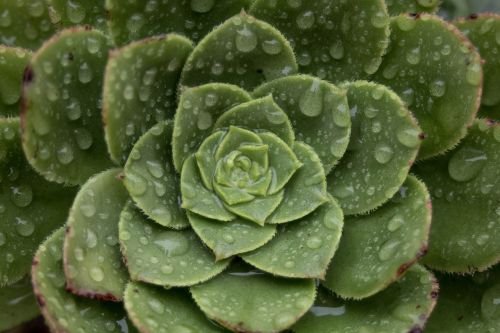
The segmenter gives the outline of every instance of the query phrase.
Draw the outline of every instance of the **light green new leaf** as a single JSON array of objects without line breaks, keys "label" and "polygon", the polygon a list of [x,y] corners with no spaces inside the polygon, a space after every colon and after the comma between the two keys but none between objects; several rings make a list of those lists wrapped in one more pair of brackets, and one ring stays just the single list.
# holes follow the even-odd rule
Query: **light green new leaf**
[{"label": "light green new leaf", "polygon": [[135,203],[143,212],[155,222],[169,228],[180,229],[187,227],[187,219],[184,212],[179,206],[179,198],[180,194],[179,177],[176,173],[172,164],[170,143],[172,136],[173,125],[170,120],[156,125],[146,132],[133,147],[124,169],[124,184]]},{"label": "light green new leaf", "polygon": [[310,280],[284,279],[253,271],[247,266],[238,266],[205,283],[190,288],[191,292],[195,301],[205,314],[211,319],[232,331],[245,332],[277,333],[290,327],[307,311],[314,301],[315,293],[314,281]]},{"label": "light green new leaf", "polygon": [[463,273],[484,270],[500,261],[500,256],[500,169],[500,124],[484,120],[477,120],[467,136],[457,148],[448,154],[439,158],[416,165],[415,172],[428,186],[432,195],[433,211],[433,220],[429,243],[429,253],[424,259],[424,263],[435,269],[450,272],[459,272]]},{"label": "light green new leaf", "polygon": [[104,83],[103,102],[103,115],[105,126],[106,140],[111,157],[117,163],[125,162],[134,144],[140,136],[156,123],[173,118],[177,106],[176,97],[177,83],[186,58],[193,48],[191,41],[179,35],[172,34],[164,36],[150,38],[135,42],[112,52],[106,70]]},{"label": "light green new leaf", "polygon": [[268,22],[281,31],[292,44],[296,53],[300,67],[300,72],[310,74],[334,82],[350,81],[365,78],[376,72],[382,60],[382,56],[387,47],[389,34],[389,18],[385,4],[383,0],[332,0],[322,1],[256,0],[250,9],[250,13],[258,18]]},{"label": "light green new leaf", "polygon": [[373,295],[385,288],[405,273],[407,269],[426,253],[431,219],[431,210],[430,197],[424,184],[411,175],[407,180],[393,199],[389,202],[369,215],[349,218],[345,221],[342,237],[339,247],[331,263],[323,285],[342,297],[347,298],[362,299]]},{"label": "light green new leaf", "polygon": [[416,122],[399,97],[389,89],[381,85],[364,81],[360,81],[345,85],[351,110],[352,124],[352,131],[348,149],[340,163],[328,177],[328,190],[340,203],[345,215],[362,214],[367,213],[378,207],[387,201],[396,193],[407,177],[409,169],[416,157],[420,144],[421,131]]},{"label": "light green new leaf", "polygon": [[325,289],[321,289],[314,305],[299,323],[292,328],[295,333],[325,333],[338,332],[347,333],[382,332],[386,333],[417,332],[422,332],[427,319],[435,306],[438,289],[437,283],[433,275],[420,265],[415,265],[400,279],[383,291],[369,298],[359,301],[352,300],[346,301],[336,297]]},{"label": "light green new leaf", "polygon": [[323,279],[332,258],[338,246],[342,232],[343,222],[343,214],[337,202],[332,197],[329,202],[318,208],[314,212],[299,220],[278,226],[278,233],[270,242],[250,253],[241,256],[246,262],[262,270],[278,276],[297,278],[316,278]]},{"label": "light green new leaf", "polygon": [[319,156],[327,174],[346,151],[348,145],[351,125],[347,100],[345,92],[329,83],[310,76],[298,75],[283,78],[266,83],[259,87],[253,92],[253,96],[257,98],[271,95],[282,110],[286,113],[292,124],[297,139],[310,145]]},{"label": "light green new leaf", "polygon": [[403,100],[418,120],[426,136],[418,157],[423,159],[438,155],[452,148],[466,135],[467,128],[472,122],[479,107],[483,75],[480,57],[471,43],[453,26],[435,16],[427,14],[412,15],[406,14],[392,18],[391,27],[391,41],[388,52],[376,76],[375,80],[393,89]]},{"label": "light green new leaf", "polygon": [[128,279],[127,271],[123,263],[118,240],[118,225],[121,212],[128,198],[128,194],[119,177],[120,169],[111,169],[89,179],[82,187],[76,197],[70,212],[68,219],[64,248],[64,269],[67,282],[66,287],[74,294],[98,299],[120,301]]},{"label": "light green new leaf", "polygon": [[48,180],[68,184],[82,184],[92,175],[107,168],[111,165],[107,152],[101,118],[102,90],[103,74],[108,55],[109,47],[107,37],[100,32],[86,27],[65,30],[48,41],[33,56],[30,64],[25,73],[21,118],[22,122],[24,150],[31,165]]},{"label": "light green new leaf", "polygon": [[84,331],[88,333],[102,333],[104,328],[105,332],[117,333],[127,332],[132,333],[138,332],[129,322],[121,304],[93,300],[76,296],[65,290],[65,277],[63,271],[63,251],[64,229],[59,229],[42,244],[37,252],[33,263],[32,276],[34,290],[42,312],[49,327],[55,332],[78,333]]},{"label": "light green new leaf", "polygon": [[24,322],[26,322],[38,316],[40,312],[34,295],[30,277],[26,277],[21,280],[5,287],[0,287],[0,331],[5,331],[18,325]]},{"label": "light green new leaf", "polygon": [[182,73],[180,85],[190,87],[212,82],[220,82],[238,85],[244,89],[250,91],[264,82],[287,76],[296,73],[298,68],[292,48],[288,41],[284,38],[278,30],[268,23],[258,20],[243,12],[231,18],[208,34],[195,48],[189,57]]},{"label": "light green new leaf", "polygon": [[21,90],[24,70],[31,58],[31,52],[25,49],[3,46],[5,45],[0,45],[0,73],[2,73],[2,80],[0,80],[0,117],[19,116],[20,106]]},{"label": "light green new leaf", "polygon": [[119,236],[123,254],[132,280],[145,282],[161,286],[190,286],[207,280],[222,272],[230,263],[229,259],[216,262],[210,250],[206,248],[195,233],[191,230],[182,231],[170,230],[149,221],[134,207],[132,203],[128,203],[121,214],[119,229]]},{"label": "light green new leaf", "polygon": [[33,255],[40,243],[55,229],[63,225],[65,221],[75,193],[75,188],[65,188],[59,185],[48,182],[31,168],[23,154],[20,135],[19,122],[18,118],[0,119],[0,286],[12,283],[24,277],[29,271]]},{"label": "light green new leaf", "polygon": [[190,295],[186,290],[180,289],[167,289],[140,283],[132,282],[128,286],[125,292],[125,307],[130,318],[135,325],[139,328],[142,333],[155,333],[159,332],[170,333],[188,333],[192,332],[215,333],[222,333],[226,330],[224,330],[207,319],[193,301]]},{"label": "light green new leaf", "polygon": [[247,8],[252,0],[180,0],[158,1],[138,1],[106,0],[106,9],[109,14],[108,24],[111,35],[117,45],[123,45],[134,40],[173,32],[185,35],[197,42],[216,26],[233,15],[237,14],[243,9]]}]

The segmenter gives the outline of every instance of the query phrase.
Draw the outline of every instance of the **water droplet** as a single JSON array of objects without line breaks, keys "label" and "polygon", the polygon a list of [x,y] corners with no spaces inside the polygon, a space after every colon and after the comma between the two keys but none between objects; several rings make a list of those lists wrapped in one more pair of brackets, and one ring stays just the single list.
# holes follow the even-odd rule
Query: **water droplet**
[{"label": "water droplet", "polygon": [[405,31],[409,31],[415,28],[416,24],[416,20],[410,17],[406,16],[400,16],[396,18],[396,23],[400,30]]},{"label": "water droplet", "polygon": [[388,23],[389,19],[389,18],[385,12],[381,11],[380,11],[371,17],[371,21],[372,25],[376,28],[385,28]]},{"label": "water droplet", "polygon": [[159,162],[151,160],[150,161],[146,161],[146,165],[149,173],[154,177],[157,178],[161,178],[164,174],[164,170],[162,166]]},{"label": "water droplet", "polygon": [[82,22],[85,18],[86,16],[86,12],[84,7],[80,4],[78,2],[69,0],[66,4],[66,13],[69,20],[74,24],[78,24]]},{"label": "water droplet", "polygon": [[377,145],[374,152],[374,156],[377,162],[384,164],[388,163],[392,158],[394,154],[394,152],[392,148],[387,145],[383,144],[378,144],[380,145]]},{"label": "water droplet", "polygon": [[295,262],[290,260],[288,262],[287,260],[284,264],[284,267],[290,269],[295,267]]},{"label": "water droplet", "polygon": [[233,236],[229,234],[225,234],[222,236],[224,241],[229,244],[235,243],[234,242],[235,240]]},{"label": "water droplet", "polygon": [[78,76],[80,82],[84,84],[88,83],[92,80],[93,76],[92,70],[87,63],[82,63],[79,69]]},{"label": "water droplet", "polygon": [[388,223],[387,227],[390,232],[393,232],[399,229],[404,223],[405,222],[403,216],[402,216],[398,214],[394,215]]},{"label": "water droplet", "polygon": [[32,188],[28,185],[19,185],[19,186],[11,188],[11,195],[10,197],[12,202],[17,206],[23,208],[23,207],[27,207],[32,202],[33,196]]},{"label": "water droplet", "polygon": [[315,117],[321,114],[323,110],[323,92],[320,86],[320,80],[314,80],[310,87],[304,92],[300,99],[299,104],[300,109],[303,114],[310,117]]},{"label": "water droplet", "polygon": [[153,298],[148,301],[148,304],[151,310],[158,314],[163,314],[165,309],[164,308],[163,303],[158,300]]},{"label": "water droplet", "polygon": [[322,242],[321,238],[320,238],[316,236],[310,236],[306,242],[307,247],[308,247],[311,249],[317,249],[321,247],[323,242]]},{"label": "water droplet", "polygon": [[435,97],[443,97],[446,91],[446,83],[442,80],[434,80],[430,85],[430,94]]},{"label": "water droplet", "polygon": [[28,237],[32,235],[33,234],[35,230],[35,226],[33,222],[21,219],[22,218],[17,217],[16,219],[16,223],[15,227],[18,234],[24,237]]},{"label": "water droplet", "polygon": [[279,125],[284,123],[287,121],[287,117],[285,113],[279,109],[269,108],[265,110],[265,114],[268,121],[272,124],[274,124]]},{"label": "water droplet", "polygon": [[96,247],[98,242],[97,237],[97,236],[94,231],[93,231],[90,229],[86,229],[85,232],[85,243],[87,247],[91,249]]},{"label": "water droplet", "polygon": [[500,316],[500,284],[497,283],[485,291],[482,297],[481,302],[481,310],[483,317],[492,320],[497,320]]},{"label": "water droplet", "polygon": [[409,64],[416,65],[420,63],[421,59],[421,54],[420,47],[418,47],[413,49],[406,54],[406,59]]},{"label": "water droplet", "polygon": [[293,324],[296,320],[294,316],[291,314],[286,312],[284,313],[277,314],[274,320],[275,327],[279,329],[282,329],[288,327]]},{"label": "water droplet", "polygon": [[483,234],[476,237],[476,244],[480,246],[482,246],[486,244],[490,238],[491,237],[487,234]]},{"label": "water droplet", "polygon": [[87,49],[89,53],[94,54],[95,54],[100,51],[101,47],[101,44],[99,40],[95,38],[91,37],[88,37],[87,40]]},{"label": "water droplet", "polygon": [[167,275],[172,274],[174,270],[173,266],[169,265],[165,265],[161,267],[161,271],[162,273]]},{"label": "water droplet", "polygon": [[0,232],[0,247],[4,245],[5,245],[6,241],[6,235],[5,237],[4,233]]},{"label": "water droplet", "polygon": [[485,165],[488,159],[486,154],[481,150],[469,147],[464,146],[455,152],[449,161],[448,168],[449,173],[451,178],[457,181],[462,182],[468,181],[473,179],[481,172]]},{"label": "water droplet", "polygon": [[382,245],[380,249],[378,254],[379,258],[381,261],[385,261],[391,258],[397,251],[401,241],[397,240],[389,239]]},{"label": "water droplet", "polygon": [[314,25],[315,21],[315,16],[313,12],[311,11],[305,11],[298,15],[296,19],[296,22],[299,28],[304,30],[309,29]]},{"label": "water droplet", "polygon": [[190,6],[193,11],[199,13],[206,13],[212,10],[215,4],[215,0],[191,0]]},{"label": "water droplet", "polygon": [[85,203],[80,206],[80,210],[83,215],[88,218],[90,218],[94,216],[96,212],[96,206],[92,203],[88,202],[86,203]]},{"label": "water droplet", "polygon": [[95,282],[100,282],[104,280],[104,273],[101,268],[97,267],[94,267],[90,269],[89,274],[92,280],[97,281]]},{"label": "water droplet", "polygon": [[253,51],[256,47],[258,43],[258,40],[256,34],[248,28],[249,27],[245,24],[241,30],[237,31],[237,33],[235,41],[236,48],[241,52],[246,53]]},{"label": "water droplet", "polygon": [[469,84],[476,86],[480,84],[482,79],[482,72],[480,63],[474,62],[467,67],[466,75],[466,79]]},{"label": "water droplet", "polygon": [[265,40],[262,44],[262,49],[263,49],[265,53],[272,55],[276,55],[282,52],[283,47],[281,42],[275,39],[271,39],[269,40]]},{"label": "water droplet", "polygon": [[125,177],[125,183],[127,186],[127,188],[132,196],[140,196],[144,194],[146,192],[147,188],[147,183],[142,176],[137,175],[132,173],[127,173]]},{"label": "water droplet", "polygon": [[211,70],[212,74],[217,75],[221,75],[224,71],[224,66],[220,63],[214,63],[211,68]]},{"label": "water droplet", "polygon": [[75,129],[74,134],[75,132],[75,139],[78,146],[81,150],[85,150],[89,149],[92,145],[93,143],[93,139],[91,133],[87,130],[83,128],[79,128],[81,129]]},{"label": "water droplet", "polygon": [[350,197],[354,194],[354,189],[352,186],[340,185],[338,186],[334,186],[332,195],[338,198],[343,199]]},{"label": "water droplet", "polygon": [[60,163],[64,165],[66,165],[70,163],[74,160],[73,148],[72,147],[69,143],[65,142],[63,142],[57,151],[57,157]]},{"label": "water droplet", "polygon": [[80,103],[76,100],[72,100],[68,105],[66,108],[67,110],[67,116],[69,120],[78,120],[81,116],[81,110]]},{"label": "water droplet", "polygon": [[342,225],[342,221],[335,210],[331,209],[325,214],[325,215],[323,219],[323,224],[326,228],[330,229],[335,230],[339,229]]},{"label": "water droplet", "polygon": [[403,145],[409,148],[413,148],[417,147],[420,142],[419,134],[420,136],[420,134],[418,130],[410,128],[411,129],[405,129],[398,132],[397,135],[398,141]]},{"label": "water droplet", "polygon": [[338,41],[332,45],[329,50],[329,52],[332,58],[336,60],[341,60],[344,56],[344,47],[341,41]]},{"label": "water droplet", "polygon": [[166,256],[170,257],[184,255],[189,249],[189,243],[185,235],[174,232],[164,233],[165,234],[158,235],[154,242],[154,244],[161,248]]},{"label": "water droplet", "polygon": [[378,100],[379,100],[384,96],[385,92],[385,88],[380,86],[374,89],[373,88],[371,95],[373,99]]},{"label": "water droplet", "polygon": [[212,114],[208,112],[203,111],[201,112],[200,112],[198,116],[197,125],[198,129],[202,130],[206,130],[212,127],[213,123],[213,119]]},{"label": "water droplet", "polygon": [[364,109],[364,113],[366,117],[371,119],[376,117],[378,115],[379,111],[380,110],[372,106],[369,106]]}]

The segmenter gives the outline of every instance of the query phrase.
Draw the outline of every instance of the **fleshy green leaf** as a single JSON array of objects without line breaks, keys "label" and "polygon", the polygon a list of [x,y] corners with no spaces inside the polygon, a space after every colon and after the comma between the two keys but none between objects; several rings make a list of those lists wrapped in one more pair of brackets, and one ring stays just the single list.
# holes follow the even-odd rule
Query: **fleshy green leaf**
[{"label": "fleshy green leaf", "polygon": [[279,332],[289,327],[303,315],[313,303],[315,295],[315,288],[312,280],[284,279],[249,270],[248,266],[243,266],[224,273],[205,283],[191,287],[191,292],[195,301],[210,319],[233,331],[244,332],[255,332],[270,333]]},{"label": "fleshy green leaf", "polygon": [[39,315],[39,310],[33,292],[31,281],[29,277],[26,277],[21,280],[8,286],[0,287],[0,331],[4,331],[14,327],[24,322],[31,320]]},{"label": "fleshy green leaf", "polygon": [[328,190],[340,203],[343,210],[346,215],[367,213],[383,204],[393,196],[406,179],[408,171],[416,156],[420,145],[421,130],[399,97],[389,89],[383,86],[363,81],[345,85],[351,110],[352,124],[351,138],[347,152],[340,163],[328,177]]},{"label": "fleshy green leaf", "polygon": [[331,200],[305,217],[295,222],[279,226],[277,235],[267,244],[248,254],[242,256],[245,261],[260,269],[275,275],[298,278],[324,278],[328,266],[338,246],[342,232],[343,220],[343,214],[337,202],[332,198]]},{"label": "fleshy green leaf", "polygon": [[226,209],[235,214],[243,218],[256,223],[262,226],[267,220],[269,216],[273,213],[283,200],[284,194],[284,190],[282,190],[274,194],[261,197],[256,197],[253,201],[232,205],[225,205]]},{"label": "fleshy green leaf", "polygon": [[500,104],[500,94],[497,92],[500,91],[500,61],[498,55],[500,47],[500,15],[486,14],[479,16],[474,16],[469,19],[463,19],[455,22],[456,25],[478,49],[481,57],[485,62],[483,67],[484,71],[484,84],[481,102],[483,105],[492,106]]},{"label": "fleshy green leaf", "polygon": [[443,0],[386,0],[387,7],[390,15],[394,16],[398,15],[402,13],[423,13],[421,12],[433,13],[437,12],[440,4]]},{"label": "fleshy green leaf", "polygon": [[358,299],[369,297],[382,290],[405,273],[407,269],[426,253],[431,219],[430,197],[424,184],[411,175],[407,180],[398,193],[391,201],[369,215],[349,218],[345,221],[344,228],[339,248],[331,263],[323,285],[342,297]]},{"label": "fleshy green leaf", "polygon": [[107,59],[109,47],[107,39],[102,33],[87,27],[66,30],[55,36],[34,54],[31,62],[25,73],[24,82],[22,121],[24,150],[32,166],[49,180],[61,183],[82,184],[92,175],[110,166],[101,121],[102,76]]},{"label": "fleshy green leaf", "polygon": [[30,268],[32,257],[38,246],[53,230],[64,224],[75,193],[75,188],[64,188],[59,185],[47,182],[30,167],[23,155],[19,130],[19,121],[16,117],[8,119],[0,119],[0,286],[14,282],[20,279],[28,273]]},{"label": "fleshy green leaf", "polygon": [[276,233],[276,227],[268,224],[260,226],[245,220],[237,218],[230,222],[224,223],[220,223],[220,221],[214,221],[192,213],[188,213],[188,217],[191,225],[194,230],[201,239],[205,245],[209,247],[214,253],[217,260],[228,258],[234,255],[251,251],[257,249],[270,241]]},{"label": "fleshy green leaf", "polygon": [[53,332],[80,333],[82,330],[89,333],[100,333],[104,330],[117,333],[123,332],[136,333],[135,329],[128,321],[121,304],[99,301],[75,296],[65,290],[65,279],[63,271],[63,251],[64,229],[59,229],[41,245],[34,260],[32,273],[33,285],[42,313]]},{"label": "fleshy green leaf", "polygon": [[[240,127],[236,127],[231,125],[232,126],[227,126],[228,130],[227,134],[223,138],[215,152],[215,160],[217,161],[223,158],[230,153],[235,150],[239,148],[242,144],[255,145],[262,145],[263,143],[262,139],[255,133],[249,130]],[[267,165],[264,166],[267,167]]]},{"label": "fleshy green leaf", "polygon": [[295,333],[326,333],[335,332],[350,333],[373,332],[395,333],[408,332],[423,332],[424,325],[436,302],[438,286],[433,275],[425,269],[419,265],[415,265],[400,279],[383,291],[369,298],[359,301],[346,301],[336,297],[328,291],[321,289],[314,305],[299,323],[292,328]]},{"label": "fleshy green leaf", "polygon": [[428,322],[425,332],[434,333],[449,333],[490,332],[496,332],[500,326],[500,311],[498,300],[500,297],[500,266],[497,266],[490,271],[476,274],[472,277],[467,277],[440,275],[438,276],[440,284],[439,300],[435,310],[432,314]]},{"label": "fleshy green leaf", "polygon": [[90,25],[102,31],[106,31],[107,28],[106,23],[106,14],[104,6],[105,0],[46,0],[49,6],[51,19],[56,24],[66,27],[76,25]]},{"label": "fleshy green leaf", "polygon": [[351,123],[348,111],[347,99],[344,92],[328,82],[304,75],[292,76],[272,81],[257,88],[253,93],[256,98],[272,95],[275,101],[288,116],[295,131],[296,139],[305,142],[311,146],[321,159],[327,173],[332,169],[345,152],[348,146]]},{"label": "fleshy green leaf", "polygon": [[474,13],[493,12],[500,12],[500,3],[496,0],[443,0],[442,6],[441,10],[439,14],[447,19],[451,19],[470,15],[474,15]]},{"label": "fleshy green leaf", "polygon": [[[2,79],[0,82],[0,117],[17,116],[19,115],[22,81],[24,70],[28,63],[31,57],[31,52],[20,48],[9,47],[0,45],[0,73],[2,73]],[[0,14],[0,24],[2,19]]]},{"label": "fleshy green leaf", "polygon": [[251,14],[270,23],[282,32],[294,47],[300,67],[300,72],[310,74],[335,82],[365,78],[376,72],[381,62],[383,53],[387,47],[389,34],[389,19],[384,1],[378,0],[356,0],[344,1],[340,0],[326,1],[295,1],[279,0],[275,1],[261,0],[256,0],[250,9]]},{"label": "fleshy green leaf", "polygon": [[125,292],[125,307],[130,318],[139,329],[143,333],[167,332],[176,333],[200,332],[207,333],[224,333],[223,329],[208,320],[195,304],[187,291],[180,289],[166,289],[145,284],[132,282],[128,286]]},{"label": "fleshy green leaf", "polygon": [[194,88],[186,89],[182,91],[178,108],[175,117],[172,144],[174,164],[177,171],[181,171],[183,163],[187,157],[196,152],[203,141],[212,131],[215,121],[226,111],[237,105],[251,100],[249,94],[236,86],[217,83],[213,83]]},{"label": "fleshy green leaf", "polygon": [[107,65],[104,87],[103,116],[105,123],[106,140],[111,157],[116,163],[123,163],[127,158],[134,144],[141,135],[158,122],[173,118],[176,106],[176,89],[182,67],[188,55],[192,51],[193,47],[190,41],[182,36],[172,34],[167,36],[155,37],[135,42],[113,52]]},{"label": "fleshy green leaf", "polygon": [[218,131],[211,135],[203,142],[198,150],[195,155],[196,160],[199,172],[204,185],[208,190],[213,190],[213,184],[212,182],[215,171],[216,165],[215,153],[222,139],[226,134],[222,131]]},{"label": "fleshy green leaf", "polygon": [[182,231],[170,230],[149,221],[129,202],[124,209],[121,216],[119,235],[123,253],[132,280],[145,282],[162,286],[187,286],[199,283],[212,278],[223,271],[230,263],[229,259],[216,262],[211,252],[203,245],[194,232],[190,230]]},{"label": "fleshy green leaf", "polygon": [[[196,46],[187,61],[181,76],[181,85],[190,87],[212,82],[221,82],[235,84],[249,91],[264,82],[297,73],[297,65],[292,48],[287,40],[274,27],[267,23],[256,19],[242,12],[241,14],[233,17],[211,32]],[[273,47],[268,47],[270,43]]]},{"label": "fleshy green leaf", "polygon": [[216,194],[209,190],[204,186],[196,164],[195,158],[191,156],[185,162],[182,170],[180,184],[181,182],[182,207],[190,211],[203,216],[207,218],[222,221],[231,221],[235,216],[226,209]]},{"label": "fleshy green leaf", "polygon": [[416,117],[427,137],[423,143],[419,155],[420,159],[436,156],[448,150],[458,143],[466,134],[466,129],[472,122],[479,106],[482,83],[482,70],[480,57],[472,45],[457,29],[435,16],[426,14],[416,15],[402,15],[392,18],[391,41],[389,50],[375,78],[379,82],[392,88],[400,96]]},{"label": "fleshy green leaf", "polygon": [[179,181],[179,177],[175,172],[171,159],[171,149],[170,142],[172,135],[173,124],[169,121],[157,124],[144,134],[138,141],[133,148],[125,166],[124,173],[124,183],[133,200],[142,211],[155,222],[167,227],[178,229],[187,227],[187,219],[178,202],[180,194]]},{"label": "fleshy green leaf", "polygon": [[326,181],[325,172],[318,156],[312,148],[300,141],[296,141],[293,146],[293,150],[298,160],[302,163],[302,167],[297,170],[285,187],[284,196],[281,203],[266,222],[272,224],[284,223],[296,220],[305,216],[313,211],[327,200]]},{"label": "fleshy green leaf", "polygon": [[43,41],[51,36],[55,32],[55,28],[50,20],[48,7],[44,0],[2,0],[0,11],[0,43],[9,46],[16,46],[34,50],[40,47]]},{"label": "fleshy green leaf", "polygon": [[485,120],[478,120],[470,130],[468,135],[456,149],[444,156],[417,165],[415,171],[429,187],[432,196],[433,210],[433,222],[430,234],[429,247],[429,253],[424,259],[424,263],[435,269],[451,272],[469,272],[477,270],[483,271],[500,260],[500,231],[498,227],[500,212],[500,124],[495,124]]},{"label": "fleshy green leaf", "polygon": [[275,134],[289,145],[292,145],[295,139],[293,128],[285,112],[276,104],[271,96],[268,96],[238,105],[221,115],[213,127],[216,129],[226,128],[232,126],[238,126],[255,130],[265,130]]},{"label": "fleshy green leaf", "polygon": [[228,18],[238,13],[243,9],[248,7],[251,0],[191,0],[147,1],[136,1],[106,0],[106,8],[109,14],[108,23],[111,34],[116,44],[121,45],[141,38],[175,32],[187,35],[191,40],[198,41],[202,38],[216,26]]},{"label": "fleshy green leaf", "polygon": [[118,225],[121,212],[128,198],[126,189],[118,178],[121,170],[113,169],[99,174],[88,180],[82,187],[76,197],[69,215],[64,248],[64,267],[67,283],[66,288],[75,294],[98,299],[120,301],[128,279],[127,271],[123,263],[118,241]]}]

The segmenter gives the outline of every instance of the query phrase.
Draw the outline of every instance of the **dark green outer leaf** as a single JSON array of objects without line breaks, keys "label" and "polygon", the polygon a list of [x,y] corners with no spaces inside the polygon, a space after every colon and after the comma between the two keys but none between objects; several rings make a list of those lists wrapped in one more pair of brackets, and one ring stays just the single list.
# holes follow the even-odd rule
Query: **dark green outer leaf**
[{"label": "dark green outer leaf", "polygon": [[22,81],[24,70],[31,57],[31,52],[20,48],[9,47],[0,45],[0,73],[2,73],[2,79],[0,82],[0,117],[15,116],[19,116]]},{"label": "dark green outer leaf", "polygon": [[14,327],[22,323],[31,320],[40,314],[34,295],[30,277],[26,277],[21,280],[13,284],[4,287],[0,287],[0,332]]}]

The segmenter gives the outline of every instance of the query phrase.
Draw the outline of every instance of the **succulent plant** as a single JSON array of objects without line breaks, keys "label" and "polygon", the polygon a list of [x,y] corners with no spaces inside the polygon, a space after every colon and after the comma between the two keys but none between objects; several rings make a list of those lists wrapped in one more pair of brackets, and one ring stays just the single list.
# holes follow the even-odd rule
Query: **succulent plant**
[{"label": "succulent plant", "polygon": [[0,331],[11,329],[42,314],[51,332],[154,332],[177,333],[212,332],[310,333],[353,332],[489,332],[500,330],[499,296],[500,290],[500,92],[500,16],[482,13],[448,23],[436,15],[440,0],[168,0],[158,1],[4,0],[0,6],[0,279]]}]

